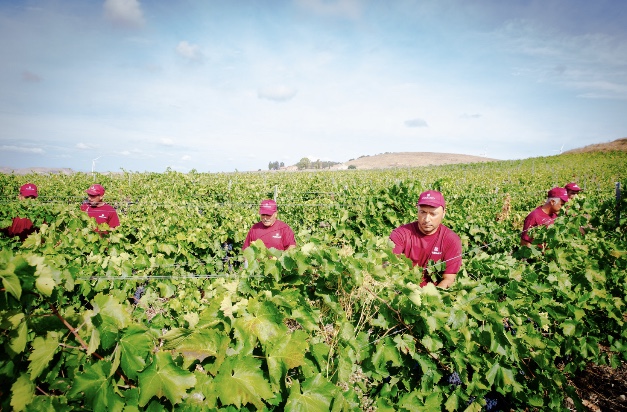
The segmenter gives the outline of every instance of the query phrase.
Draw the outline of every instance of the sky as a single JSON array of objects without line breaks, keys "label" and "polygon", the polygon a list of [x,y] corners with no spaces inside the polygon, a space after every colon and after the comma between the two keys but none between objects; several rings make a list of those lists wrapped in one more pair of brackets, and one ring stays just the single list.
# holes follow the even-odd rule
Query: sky
[{"label": "sky", "polygon": [[465,154],[507,160],[554,155],[566,150],[627,137],[627,0],[269,0],[265,1],[183,0],[0,0],[0,166],[16,168],[37,167],[71,168],[76,171],[219,172],[267,170],[269,162],[278,161],[290,166],[303,158],[342,162],[362,156],[390,152],[431,152]]}]

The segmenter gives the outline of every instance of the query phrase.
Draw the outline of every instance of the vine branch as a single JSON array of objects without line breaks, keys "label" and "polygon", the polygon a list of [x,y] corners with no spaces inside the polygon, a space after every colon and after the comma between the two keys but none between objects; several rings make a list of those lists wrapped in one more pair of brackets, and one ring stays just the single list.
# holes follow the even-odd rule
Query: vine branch
[{"label": "vine branch", "polygon": [[[49,305],[54,315],[67,327],[77,340],[81,346],[81,348],[87,352],[89,351],[89,347],[85,341],[80,337],[76,329],[72,327],[63,316],[59,313],[57,308],[51,303]],[[129,379],[122,373],[116,370],[115,374],[122,378],[127,385],[133,386]],[[104,358],[99,354],[95,352],[92,352],[92,356],[93,356],[100,360],[104,360]]]}]

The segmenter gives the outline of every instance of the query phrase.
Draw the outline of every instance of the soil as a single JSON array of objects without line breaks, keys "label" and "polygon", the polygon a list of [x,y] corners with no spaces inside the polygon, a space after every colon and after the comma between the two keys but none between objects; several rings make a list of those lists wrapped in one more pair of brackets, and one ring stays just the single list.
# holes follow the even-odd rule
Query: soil
[{"label": "soil", "polygon": [[[579,396],[582,400],[585,407],[590,411],[598,412],[601,411],[627,411],[627,365],[623,364],[618,368],[614,369],[608,366],[591,365],[582,372],[571,380],[571,384],[576,388]],[[568,408],[573,411],[577,410],[572,402],[568,402]]]}]

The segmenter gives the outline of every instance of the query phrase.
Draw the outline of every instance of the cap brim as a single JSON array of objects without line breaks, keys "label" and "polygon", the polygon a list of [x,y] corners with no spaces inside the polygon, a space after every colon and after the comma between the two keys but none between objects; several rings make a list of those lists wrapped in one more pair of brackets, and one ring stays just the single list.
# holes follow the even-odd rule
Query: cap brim
[{"label": "cap brim", "polygon": [[418,203],[417,206],[425,206],[436,207],[436,208],[441,206],[445,206],[439,203],[433,202],[428,202],[424,201]]}]

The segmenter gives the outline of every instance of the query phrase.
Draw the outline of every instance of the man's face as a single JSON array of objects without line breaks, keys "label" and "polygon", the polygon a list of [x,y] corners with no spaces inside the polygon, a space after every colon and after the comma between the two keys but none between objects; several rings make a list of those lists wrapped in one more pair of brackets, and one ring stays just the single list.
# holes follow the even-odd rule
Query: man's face
[{"label": "man's face", "polygon": [[554,199],[550,201],[551,207],[551,212],[555,213],[559,212],[566,202],[560,199],[554,200],[556,199]]},{"label": "man's face", "polygon": [[91,206],[95,207],[99,206],[102,201],[103,195],[96,195],[88,194],[88,202]]},{"label": "man's face", "polygon": [[262,224],[266,227],[270,227],[274,224],[277,219],[277,212],[274,212],[274,213],[270,215],[266,214],[261,214],[261,220]]},{"label": "man's face", "polygon": [[567,194],[569,198],[570,199],[572,200],[577,194],[578,192],[577,191],[569,190],[567,188]]},{"label": "man's face", "polygon": [[436,232],[444,217],[445,212],[443,207],[435,207],[423,205],[419,205],[418,208],[418,227],[421,232],[426,235],[430,235]]}]

